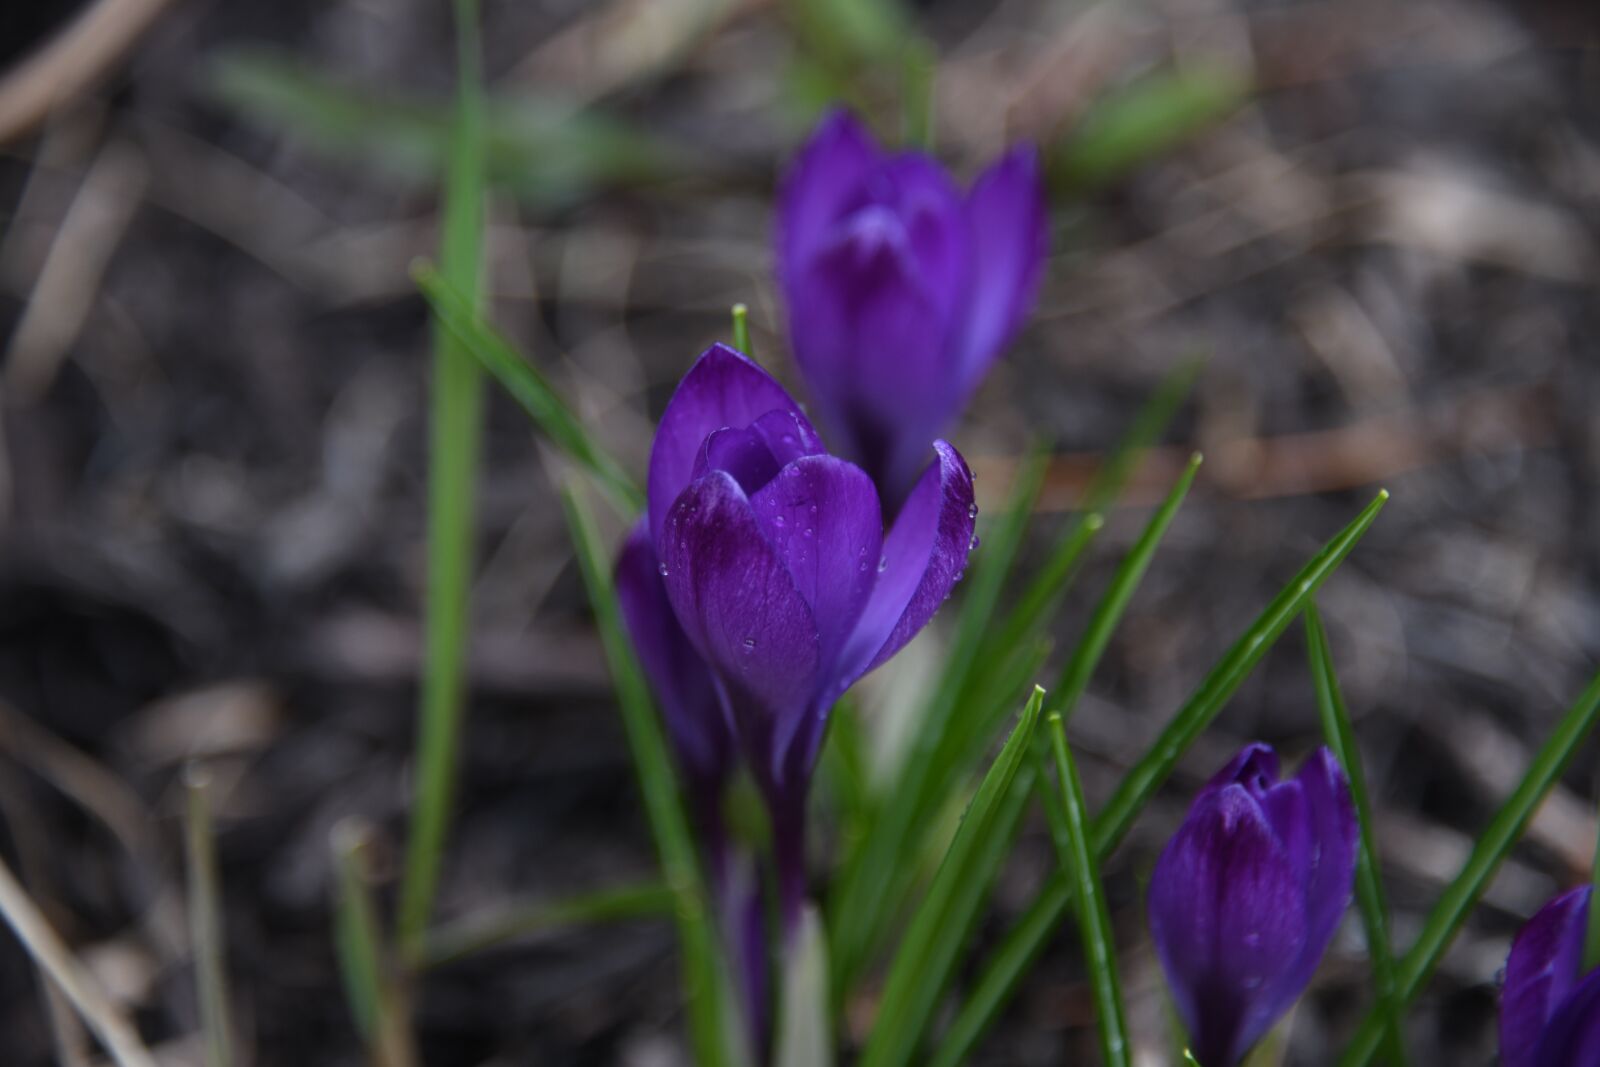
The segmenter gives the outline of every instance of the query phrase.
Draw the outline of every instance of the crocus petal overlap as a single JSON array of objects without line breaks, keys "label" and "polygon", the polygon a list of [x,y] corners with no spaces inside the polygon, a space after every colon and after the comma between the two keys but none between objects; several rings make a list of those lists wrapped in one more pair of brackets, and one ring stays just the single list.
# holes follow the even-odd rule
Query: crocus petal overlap
[{"label": "crocus petal overlap", "polygon": [[1189,1031],[1194,1053],[1203,1067],[1234,1067],[1292,1004],[1309,982],[1352,893],[1357,827],[1348,787],[1331,754],[1319,749],[1292,780],[1279,782],[1277,756],[1264,744],[1245,748],[1201,790],[1184,822],[1158,860],[1147,898],[1151,931],[1177,1007]]},{"label": "crocus petal overlap", "polygon": [[1515,939],[1506,965],[1500,1016],[1501,1064],[1505,1067],[1575,1067],[1600,1063],[1600,967],[1584,977],[1582,966],[1592,888],[1587,886],[1567,892],[1549,902],[1524,926]]},{"label": "crocus petal overlap", "polygon": [[840,437],[848,457],[862,463],[895,507],[917,477],[929,441],[952,421],[1003,348],[1011,341],[1034,302],[1048,238],[1043,189],[1035,151],[1025,145],[1011,151],[984,173],[964,196],[937,162],[918,152],[884,153],[848,113],[837,112],[826,118],[795,160],[781,190],[778,227],[778,275],[787,302],[792,346],[826,424]]}]

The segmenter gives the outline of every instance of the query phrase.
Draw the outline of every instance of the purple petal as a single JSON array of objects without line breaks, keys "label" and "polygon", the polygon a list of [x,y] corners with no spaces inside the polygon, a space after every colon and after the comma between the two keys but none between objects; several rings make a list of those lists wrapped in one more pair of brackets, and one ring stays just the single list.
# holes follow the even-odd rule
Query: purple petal
[{"label": "purple petal", "polygon": [[1587,886],[1567,892],[1548,903],[1524,926],[1515,939],[1507,961],[1500,1014],[1501,1064],[1505,1067],[1542,1067],[1547,1061],[1534,1055],[1547,1024],[1577,983],[1581,967],[1591,891]]},{"label": "purple petal", "polygon": [[1201,788],[1200,794],[1218,790],[1230,784],[1243,784],[1253,795],[1259,797],[1278,779],[1280,765],[1277,754],[1271,746],[1260,742],[1255,742],[1245,746]]},{"label": "purple petal", "polygon": [[881,569],[865,609],[846,646],[840,664],[841,689],[890,658],[926,625],[964,573],[973,544],[976,510],[971,472],[958,452],[945,441],[935,441],[936,460],[925,471],[895,521],[884,542]]},{"label": "purple petal", "polygon": [[709,663],[735,721],[737,735],[758,777],[771,788],[783,776],[775,737],[792,734],[796,722],[810,712],[819,683],[819,639],[814,617],[783,561],[762,534],[749,500],[732,476],[718,470],[691,484],[672,506],[657,544],[668,572],[664,575],[668,596],[692,643]]},{"label": "purple petal", "polygon": [[1034,304],[1048,245],[1048,221],[1038,153],[1031,145],[1017,145],[977,179],[967,198],[967,213],[974,242],[974,283],[958,368],[951,368],[958,376],[963,397],[977,386],[992,363],[1015,336]]},{"label": "purple petal", "polygon": [[[1542,1067],[1593,1067],[1600,1062],[1600,967],[1588,975],[1566,999],[1546,1026],[1535,1055],[1529,1062]],[[1502,1065],[1508,1065],[1513,1062],[1502,1047]]]},{"label": "purple petal", "polygon": [[816,441],[815,431],[799,412],[799,406],[772,376],[741,354],[719,343],[704,352],[680,383],[662,415],[650,457],[647,495],[651,530],[659,548],[667,511],[691,480],[705,439],[717,429],[749,427],[772,411],[790,412],[803,427],[808,440]]},{"label": "purple petal", "polygon": [[1331,751],[1321,746],[1306,759],[1295,780],[1303,790],[1308,810],[1310,833],[1315,846],[1307,877],[1307,902],[1308,938],[1303,956],[1297,967],[1296,980],[1302,988],[1307,985],[1352,899],[1359,831],[1357,817],[1348,782]]},{"label": "purple petal", "polygon": [[794,161],[784,179],[779,194],[778,241],[778,269],[781,283],[788,286],[797,278],[802,264],[809,260],[821,240],[839,218],[862,201],[862,180],[880,163],[881,154],[870,135],[848,111],[838,110],[828,115],[815,130]]},{"label": "purple petal", "polygon": [[750,428],[727,427],[712,432],[706,439],[694,466],[693,479],[697,480],[715,469],[729,473],[747,494],[754,494],[777,475],[780,465],[762,435]]},{"label": "purple petal", "polygon": [[616,567],[616,589],[622,612],[643,669],[656,697],[679,759],[696,793],[716,790],[729,774],[733,741],[706,665],[689,641],[672,608],[646,524],[641,519],[624,543]]},{"label": "purple petal", "polygon": [[868,180],[869,196],[891,209],[898,220],[926,287],[948,322],[962,307],[973,282],[973,238],[961,193],[942,166],[922,153],[906,153],[895,157]]},{"label": "purple petal", "polygon": [[[878,578],[877,565],[883,546],[882,522],[877,493],[871,481],[859,467],[832,456],[808,456],[791,463],[751,501],[760,530],[786,566],[796,588],[811,610],[819,637],[819,656],[824,677],[832,672],[847,638],[854,632]],[[801,745],[798,766],[809,769],[814,740],[818,740],[831,698],[819,701],[804,720],[791,722],[775,738],[775,751],[787,752],[792,742]]]},{"label": "purple petal", "polygon": [[1271,1026],[1281,1009],[1284,978],[1304,945],[1305,903],[1302,883],[1258,804],[1242,786],[1232,785],[1200,797],[1158,861],[1149,887],[1148,910],[1151,931],[1180,1014],[1188,1028],[1197,1057],[1207,1067],[1232,1067]]}]

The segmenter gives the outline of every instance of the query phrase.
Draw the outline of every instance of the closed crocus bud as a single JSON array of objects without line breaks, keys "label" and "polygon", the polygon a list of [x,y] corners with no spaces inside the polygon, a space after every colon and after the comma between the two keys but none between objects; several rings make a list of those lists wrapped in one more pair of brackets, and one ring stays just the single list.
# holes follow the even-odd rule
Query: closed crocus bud
[{"label": "closed crocus bud", "polygon": [[1307,985],[1351,898],[1357,843],[1357,824],[1347,781],[1328,749],[1317,749],[1294,779],[1278,782],[1278,759],[1271,747],[1257,743],[1244,749],[1200,791],[1183,823],[1158,860],[1149,889],[1148,908],[1151,931],[1179,1013],[1189,1031],[1192,1051],[1202,1067],[1234,1067],[1294,1002]]},{"label": "closed crocus bud", "polygon": [[1583,954],[1592,889],[1588,886],[1560,895],[1540,910],[1523,928],[1514,941],[1506,966],[1500,1017],[1500,1061],[1503,1067],[1593,1067],[1600,1062],[1600,967],[1583,974]]},{"label": "closed crocus bud", "polygon": [[792,348],[828,429],[843,443],[842,453],[865,467],[893,509],[899,505],[925,462],[928,442],[946,431],[1033,306],[1047,243],[1046,206],[1036,150],[1019,145],[986,170],[964,194],[935,160],[919,152],[883,153],[853,116],[841,110],[824,119],[796,159],[782,184],[777,231],[777,268],[788,311]]},{"label": "closed crocus bud", "polygon": [[970,472],[958,452],[940,440],[931,443],[932,458],[887,534],[875,485],[860,467],[825,453],[816,433],[796,403],[771,376],[733,349],[718,345],[709,349],[686,375],[663,414],[651,455],[648,490],[649,522],[668,598],[690,642],[708,664],[739,743],[772,814],[784,916],[792,923],[803,899],[804,805],[811,772],[831,705],[855,680],[887,659],[926,624],[963,572],[972,543],[976,509]]}]

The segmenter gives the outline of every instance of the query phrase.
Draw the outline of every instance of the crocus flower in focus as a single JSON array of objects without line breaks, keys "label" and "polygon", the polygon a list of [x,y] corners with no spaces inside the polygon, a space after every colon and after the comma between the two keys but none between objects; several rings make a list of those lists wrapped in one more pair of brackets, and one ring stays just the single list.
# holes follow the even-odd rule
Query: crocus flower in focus
[{"label": "crocus flower in focus", "polygon": [[943,441],[931,442],[932,459],[886,534],[877,489],[862,468],[825,453],[815,430],[789,394],[766,372],[730,348],[718,344],[707,351],[683,379],[661,418],[650,459],[647,518],[668,598],[690,642],[708,664],[729,722],[772,816],[783,915],[789,924],[798,916],[804,888],[804,808],[809,779],[830,706],[855,680],[890,657],[927,623],[967,566],[976,514],[970,470],[956,451]]},{"label": "crocus flower in focus", "polygon": [[1192,1051],[1202,1067],[1234,1067],[1292,1004],[1308,984],[1350,900],[1356,859],[1357,823],[1347,781],[1328,749],[1317,749],[1293,779],[1278,782],[1278,758],[1269,746],[1247,746],[1200,791],[1183,823],[1158,860],[1149,889],[1148,910],[1151,931],[1179,1013],[1189,1031]]},{"label": "crocus flower in focus", "polygon": [[1514,941],[1506,966],[1500,1017],[1500,1061],[1503,1067],[1592,1067],[1600,1062],[1600,966],[1583,974],[1583,954],[1592,889],[1585,887],[1567,892],[1548,903],[1523,928]]},{"label": "crocus flower in focus", "polygon": [[792,348],[829,431],[843,443],[842,453],[861,464],[884,493],[891,509],[899,504],[924,464],[928,442],[946,431],[1033,306],[1047,243],[1045,204],[1037,153],[1031,146],[1018,146],[996,162],[963,194],[935,160],[919,152],[885,154],[852,116],[840,110],[823,120],[782,182],[777,230],[777,269],[787,306]]}]

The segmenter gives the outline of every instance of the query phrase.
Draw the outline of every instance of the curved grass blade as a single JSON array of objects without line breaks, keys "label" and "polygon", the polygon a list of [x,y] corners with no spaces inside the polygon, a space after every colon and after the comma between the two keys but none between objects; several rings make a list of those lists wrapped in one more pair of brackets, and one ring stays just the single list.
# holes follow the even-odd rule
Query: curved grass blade
[{"label": "curved grass blade", "polygon": [[490,915],[469,917],[434,930],[425,939],[419,965],[426,968],[440,966],[534,933],[562,927],[671,916],[677,900],[676,892],[664,883],[648,883],[640,885],[599,891],[562,899],[535,901],[511,906]]},{"label": "curved grass blade", "polygon": [[[408,835],[397,925],[400,948],[409,955],[418,947],[432,913],[455,790],[459,742],[466,697],[465,658],[468,633],[478,466],[483,426],[483,388],[479,366],[436,317],[430,421],[425,616],[425,652],[418,713],[416,790]],[[441,276],[460,294],[463,307],[474,312],[481,300],[485,181],[483,104],[477,0],[455,0],[458,76],[457,103],[444,190]]]},{"label": "curved grass blade", "polygon": [[707,897],[666,741],[644,677],[622,625],[608,557],[589,510],[571,485],[562,489],[562,501],[574,546],[613,677],[646,811],[667,883],[676,897],[675,912],[685,973],[684,994],[688,1002],[695,1063],[701,1067],[719,1067],[727,1062],[724,1020],[732,1018],[722,1000],[725,987],[720,971],[717,943],[707,905]]},{"label": "curved grass blade", "polygon": [[971,922],[1006,851],[1032,785],[1033,769],[1028,758],[1045,691],[1036,686],[1013,732],[985,776],[893,960],[876,1019],[861,1060],[861,1067],[903,1067],[916,1056],[923,1034],[949,978]]},{"label": "curved grass blade", "polygon": [[1084,635],[1064,668],[1053,697],[1053,711],[1065,719],[1069,718],[1122,617],[1166,531],[1169,527],[1192,484],[1202,461],[1201,453],[1194,453],[1178,481],[1120,565],[1111,582],[1095,609]]},{"label": "curved grass blade", "polygon": [[1331,750],[1346,772],[1357,811],[1360,837],[1356,874],[1356,896],[1363,916],[1372,966],[1375,998],[1384,1017],[1386,1055],[1392,1067],[1404,1067],[1408,1062],[1404,1041],[1403,1012],[1395,991],[1395,968],[1388,930],[1388,907],[1380,876],[1373,815],[1353,730],[1339,687],[1320,614],[1313,599],[1305,605],[1303,615],[1310,667],[1325,735]]},{"label": "curved grass blade", "polygon": [[1062,857],[1063,865],[1074,884],[1077,899],[1087,905],[1077,909],[1087,969],[1094,992],[1104,1067],[1129,1067],[1130,1048],[1109,911],[1102,888],[1098,860],[1089,841],[1086,810],[1081,783],[1067,744],[1062,715],[1052,712],[1047,723],[1057,770],[1069,853]]},{"label": "curved grass blade", "polygon": [[[1366,508],[1307,563],[1232,646],[1123,781],[1091,827],[1095,852],[1102,861],[1111,853],[1193,740],[1206,728],[1268,650],[1324,582],[1353,550],[1389,497],[1382,490]],[[1058,872],[1046,884],[1027,913],[1007,937],[942,1040],[936,1067],[960,1064],[1009,999],[1019,981],[1055,929],[1074,898],[1069,880]]]},{"label": "curved grass blade", "polygon": [[230,1067],[233,1061],[231,1028],[223,922],[223,904],[212,813],[210,772],[196,762],[185,767],[183,782],[187,798],[185,832],[189,921],[202,1032],[205,1042],[207,1067]]},{"label": "curved grass blade", "polygon": [[942,799],[947,789],[931,790],[932,759],[948,730],[1002,588],[1025,531],[1044,476],[1047,456],[1036,450],[1021,469],[1006,509],[987,537],[982,554],[974,564],[945,669],[916,732],[915,739],[879,813],[845,871],[828,909],[834,967],[833,994],[841,999],[883,935],[893,901],[902,898],[890,888],[911,865],[905,859],[915,846],[916,828],[927,824],[928,798]]},{"label": "curved grass blade", "polygon": [[[1397,997],[1407,1004],[1418,994],[1499,867],[1600,718],[1600,675],[1598,673],[1560,722],[1552,736],[1535,757],[1526,774],[1479,839],[1465,865],[1431,910],[1421,932],[1400,962],[1397,972]],[[1379,1014],[1371,1011],[1339,1062],[1340,1067],[1364,1067],[1376,1054],[1385,1027]]]},{"label": "curved grass blade", "polygon": [[578,417],[534,365],[518,354],[512,344],[487,323],[457,286],[431,264],[421,261],[413,265],[412,276],[441,324],[476,362],[495,377],[555,444],[591,473],[621,511],[631,515],[643,507],[643,494],[618,461],[592,437]]}]

